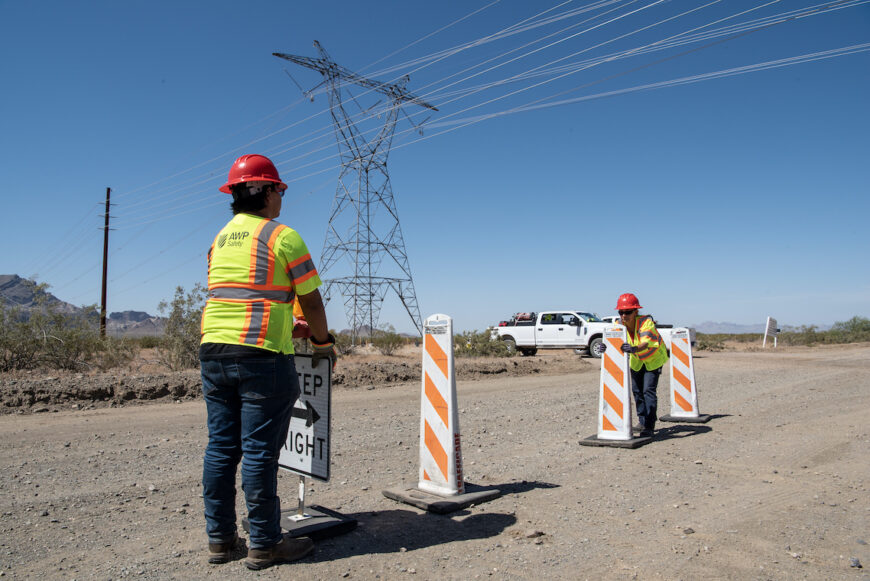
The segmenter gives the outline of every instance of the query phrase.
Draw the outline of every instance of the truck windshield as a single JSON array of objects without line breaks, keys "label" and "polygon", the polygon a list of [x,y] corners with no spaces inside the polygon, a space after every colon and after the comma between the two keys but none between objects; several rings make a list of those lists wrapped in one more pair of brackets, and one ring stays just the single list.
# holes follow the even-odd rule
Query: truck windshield
[{"label": "truck windshield", "polygon": [[593,313],[578,311],[576,311],[578,315],[582,318],[587,322],[602,322],[598,316]]}]

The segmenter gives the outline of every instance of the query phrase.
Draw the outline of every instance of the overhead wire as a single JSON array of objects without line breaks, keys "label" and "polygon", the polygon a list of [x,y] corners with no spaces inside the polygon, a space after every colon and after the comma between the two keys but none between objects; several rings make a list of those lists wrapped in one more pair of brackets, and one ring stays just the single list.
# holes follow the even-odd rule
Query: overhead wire
[{"label": "overhead wire", "polygon": [[[92,228],[92,225],[84,225],[84,222],[89,218],[93,219],[99,216],[95,211],[100,204],[94,202],[93,206],[88,207],[84,215],[64,232],[59,239],[62,240],[68,240],[75,237],[81,239],[83,236],[72,236],[75,234],[81,234],[86,232]],[[52,250],[48,251],[34,262],[36,273],[48,267],[48,265],[54,266],[55,262],[59,262],[58,254],[52,245]]]},{"label": "overhead wire", "polygon": [[[250,141],[246,144],[234,150],[240,150],[267,139],[292,128],[321,115],[328,113],[329,109],[327,108],[288,125],[270,134],[258,137],[257,139]],[[144,189],[177,177],[183,174],[223,158],[223,155],[218,157],[214,157],[206,161],[161,179],[141,188],[127,192],[130,193],[134,191],[138,192]],[[571,0],[557,5],[560,6],[569,3]],[[331,132],[331,125],[327,127],[327,131]],[[548,9],[545,13],[553,9]],[[396,82],[397,78],[391,82]],[[610,0],[607,3],[614,1]],[[201,177],[195,179],[199,180]]]},{"label": "overhead wire", "polygon": [[[335,155],[325,158],[324,158],[315,162],[292,168],[286,181],[300,181],[314,175],[328,171],[334,170],[336,167],[340,167],[340,165],[335,165],[328,168],[324,168],[318,171],[301,176],[298,175],[299,171],[304,168],[309,167],[317,163],[322,163],[331,159],[335,159]],[[550,68],[540,68],[547,65],[543,65],[523,72],[526,77],[517,77],[517,80],[521,80],[525,78],[531,78],[533,74],[543,76],[549,73],[550,74],[564,74],[568,69],[557,69],[551,65]],[[164,216],[163,220],[170,216],[165,213],[161,213],[157,211],[137,216],[140,222],[132,222],[126,226],[128,227],[132,227],[138,224],[144,224],[160,220],[160,216]],[[177,176],[187,172],[195,168],[205,166],[219,158],[212,158],[212,159],[197,165],[184,171],[173,175]],[[507,82],[512,82],[514,81],[503,79],[498,80],[483,86],[491,88],[505,84]],[[199,178],[195,178],[192,180],[198,182],[194,185],[204,185],[205,183],[212,182],[215,178],[211,176],[205,179]],[[468,107],[457,113],[463,114],[469,111],[491,103],[495,100],[490,100],[478,105],[475,107]],[[453,119],[452,121],[448,120],[442,120],[438,122],[439,126],[445,126],[448,124],[460,123],[464,121],[463,119]],[[281,133],[281,132],[287,128],[282,128],[282,130],[275,131],[266,136],[262,136],[253,142],[265,140]],[[187,194],[190,196],[195,196],[205,192],[204,191],[197,191],[192,194]],[[439,133],[425,137],[427,139],[442,134],[440,131]],[[406,144],[417,143],[423,139],[416,139]],[[479,86],[472,89],[475,93],[480,91],[480,86]],[[161,183],[163,180],[159,181],[144,187],[150,187],[155,184]],[[523,90],[525,91],[540,85],[534,85],[530,87]],[[332,127],[328,127],[325,131],[331,132]],[[639,50],[636,50],[635,55],[642,54]],[[397,136],[401,137],[403,136],[403,132],[399,132]],[[286,153],[290,149],[284,149],[281,153]],[[169,193],[165,193],[166,197],[173,195]],[[194,205],[198,201],[193,201],[189,203]],[[502,114],[505,112],[499,112],[492,115]],[[153,202],[149,207],[153,209],[154,207]],[[475,116],[473,119],[481,118],[481,116]],[[511,96],[517,93],[512,93],[506,97]],[[177,205],[174,205],[175,209],[179,209]],[[564,60],[565,57],[563,57],[557,60]],[[172,199],[177,202],[177,197]],[[468,92],[467,92],[462,96],[467,96]],[[310,116],[306,119],[310,119],[314,116]],[[613,4],[611,3],[602,3],[599,4]],[[493,118],[491,117],[482,116],[486,118]],[[309,152],[304,155],[311,155]],[[625,53],[616,53],[620,55]],[[139,205],[144,205],[144,203],[140,203]],[[525,106],[533,106],[528,104]],[[298,136],[295,140],[299,140]],[[547,105],[541,105],[542,107]],[[434,125],[430,125],[431,128]],[[410,130],[406,130],[407,133]]]},{"label": "overhead wire", "polygon": [[[330,159],[334,159],[338,155],[334,155],[326,158],[323,158],[307,164],[298,165],[293,168],[293,171],[298,171],[305,168],[309,167],[318,163],[321,163]],[[495,82],[488,85],[484,85],[484,87],[493,86],[504,83],[506,82],[505,78]],[[631,51],[627,53],[626,52],[620,53],[621,56],[625,56],[628,54],[631,54],[631,52],[637,53],[641,50],[636,48]],[[518,92],[529,90],[530,88],[534,88],[540,85],[541,84],[536,84],[529,87],[527,87]],[[485,104],[489,104],[489,103],[493,102],[493,100],[489,100],[475,106],[476,107],[479,107]],[[310,156],[312,152],[310,151],[299,157],[303,157]],[[646,47],[642,47],[646,50],[650,50],[649,49],[651,45],[647,45]],[[467,108],[463,110],[460,112],[465,112],[469,110],[471,108]],[[642,8],[643,9],[650,7],[652,5],[648,5]],[[517,92],[513,93],[510,93],[506,96],[510,96],[516,93]],[[561,58],[556,60],[564,60],[565,57],[561,57]],[[321,150],[325,148],[326,147],[322,147],[317,150]],[[582,68],[588,68],[588,62],[587,65]],[[658,43],[662,43],[665,41],[658,41]],[[319,171],[314,173],[322,173],[322,171]],[[728,18],[732,18],[736,15],[733,15]],[[613,56],[612,58],[606,59],[609,60],[613,60]],[[831,6],[831,4],[827,4],[826,6]],[[710,26],[710,24],[708,24],[704,26]],[[622,35],[622,37],[628,36],[626,35]],[[603,62],[599,60],[597,63]],[[537,69],[541,69],[540,65]],[[282,154],[284,151],[288,151],[283,149]],[[648,27],[644,27],[644,29],[646,28],[650,28]],[[575,70],[571,72],[576,72],[576,70]],[[479,90],[479,88],[478,88],[474,90]],[[294,160],[299,158],[293,158]],[[766,6],[765,4],[761,7]],[[499,98],[504,98],[504,96],[502,97]],[[680,34],[684,34],[686,33],[682,33]],[[653,43],[653,45],[655,44],[657,43]],[[744,13],[746,12],[745,10]],[[675,35],[678,36],[680,35]],[[336,167],[338,166],[333,166]]]},{"label": "overhead wire", "polygon": [[663,81],[608,91],[595,94],[543,103],[533,103],[498,112],[481,115],[469,118],[459,119],[443,124],[442,126],[462,125],[464,127],[471,124],[507,115],[578,103],[586,101],[636,92],[671,87],[743,74],[806,63],[864,52],[870,52],[870,43],[854,45],[770,61],[704,73]]},{"label": "overhead wire", "polygon": [[[811,15],[820,13],[824,10],[831,10],[840,9],[842,5],[848,4],[851,5],[858,5],[866,3],[867,0],[858,0],[851,2],[846,2],[828,3],[820,5],[817,5],[809,9],[800,12],[799,17],[806,17]],[[769,20],[750,29],[748,31],[752,31],[767,27],[773,24],[778,24],[795,18],[794,13],[786,13],[774,21]],[[457,120],[457,123],[461,123],[461,127],[466,127],[477,122],[491,118],[493,117],[484,115],[482,116],[476,116],[465,122],[462,120]],[[422,141],[429,138],[444,134],[446,132],[442,131],[428,136],[415,139],[408,143],[393,146],[393,149],[397,149],[408,145]],[[583,87],[589,86],[596,83],[613,77],[614,75],[609,76],[594,82],[584,84]],[[440,121],[432,125],[435,126],[453,124],[453,122]],[[465,112],[476,107],[477,106],[471,106],[459,112]],[[748,30],[742,30],[739,35],[745,34]],[[656,63],[650,63],[642,66],[649,66]],[[608,93],[617,94],[621,93],[617,91]],[[633,71],[637,69],[637,67],[628,70]],[[491,102],[499,99],[494,99],[489,101]],[[404,130],[405,134],[410,130]],[[676,57],[668,57],[669,59]],[[621,73],[624,74],[629,71]],[[308,176],[301,176],[303,178]],[[712,75],[710,78],[714,78]]]},{"label": "overhead wire", "polygon": [[[459,111],[443,116],[441,121],[436,122],[436,124],[430,124],[430,127],[447,123],[444,119],[457,115],[482,106],[514,95],[545,84],[544,81],[524,88],[483,102],[478,104],[467,107]],[[772,24],[781,23],[793,18],[792,14],[786,13],[772,23],[770,21],[764,22],[753,27],[749,30],[757,30],[763,27],[769,26]],[[639,52],[639,48],[634,48],[627,51],[623,51],[615,54],[622,57],[629,56]],[[602,62],[609,62],[615,60],[616,56],[601,60],[592,61],[592,64],[599,64]],[[504,83],[504,79],[482,86],[485,88]],[[562,74],[557,77],[551,79],[545,82],[551,82],[567,75],[568,74]],[[411,130],[406,129],[397,133],[397,136],[401,136],[404,133],[409,133]],[[651,47],[662,41],[658,41],[644,46],[647,48]],[[820,6],[829,8],[835,6],[830,3],[828,3]],[[729,16],[730,18],[744,14],[748,11],[742,11],[744,12]],[[599,82],[612,78],[614,76],[609,76],[595,82]],[[635,67],[621,74],[623,74],[636,70],[638,69]],[[584,69],[589,68],[589,62],[582,68]],[[586,83],[580,87],[588,86],[591,83]],[[415,143],[421,141],[418,139],[414,139]],[[808,11],[805,11],[801,14],[806,15]],[[818,9],[818,5],[812,9],[814,10]],[[714,22],[720,22],[725,19],[721,19]],[[728,32],[726,29],[720,35]],[[580,69],[571,71],[572,74]],[[307,164],[303,168],[314,164]],[[646,66],[650,66],[656,63],[651,63]],[[704,27],[699,27],[693,30],[696,30]],[[330,156],[330,158],[334,158],[337,156]],[[295,169],[299,170],[299,165]],[[834,3],[838,5],[842,3]],[[662,61],[656,61],[657,63]],[[704,26],[709,26],[709,24]]]},{"label": "overhead wire", "polygon": [[[504,80],[499,80],[501,81],[496,81],[496,84],[500,84],[504,82]],[[330,131],[330,129],[328,126],[325,130],[326,132]],[[271,135],[277,134],[279,132],[276,132]],[[324,149],[323,147],[319,149],[321,150]],[[608,4],[606,3],[599,3],[602,4]],[[305,155],[310,155],[310,153],[309,153]],[[330,156],[333,158],[336,156]],[[308,167],[309,164],[305,166]],[[266,136],[264,137],[268,137],[270,136]],[[293,169],[297,169],[299,168],[295,168]],[[283,149],[282,154],[284,150]]]}]

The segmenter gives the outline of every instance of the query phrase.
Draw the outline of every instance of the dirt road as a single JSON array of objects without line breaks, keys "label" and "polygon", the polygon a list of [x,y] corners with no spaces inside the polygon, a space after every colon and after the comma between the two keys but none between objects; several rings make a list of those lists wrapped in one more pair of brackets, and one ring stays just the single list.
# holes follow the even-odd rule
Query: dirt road
[{"label": "dirt road", "polygon": [[[716,416],[707,425],[663,424],[654,442],[637,450],[581,447],[577,441],[594,433],[599,375],[595,366],[575,359],[575,370],[567,374],[506,377],[458,383],[464,466],[468,482],[500,488],[500,498],[451,515],[433,515],[383,497],[382,489],[416,481],[419,410],[418,382],[333,391],[331,482],[308,481],[307,500],[358,519],[356,531],[319,542],[315,553],[301,562],[254,573],[237,561],[219,566],[206,565],[200,487],[201,457],[206,438],[204,405],[198,401],[0,417],[0,575],[14,579],[339,579],[849,579],[869,580],[870,550],[868,475],[870,471],[870,345],[843,347],[701,354],[695,360],[701,411]],[[286,506],[294,506],[298,477],[286,472],[279,482]],[[668,413],[667,373],[659,387],[660,413]]]}]

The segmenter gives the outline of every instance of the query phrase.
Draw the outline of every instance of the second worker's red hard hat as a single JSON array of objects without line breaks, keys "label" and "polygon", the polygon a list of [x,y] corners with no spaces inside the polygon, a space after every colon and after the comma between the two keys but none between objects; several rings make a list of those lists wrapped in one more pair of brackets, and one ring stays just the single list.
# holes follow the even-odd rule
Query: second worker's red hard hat
[{"label": "second worker's red hard hat", "polygon": [[620,295],[617,301],[616,310],[642,309],[637,298],[634,294],[630,293],[626,293],[621,295]]},{"label": "second worker's red hard hat", "polygon": [[231,186],[250,181],[269,181],[278,184],[279,191],[283,191],[287,189],[287,185],[282,182],[275,166],[267,157],[257,154],[248,154],[240,157],[236,160],[230,169],[227,182],[218,189],[225,193],[231,193]]}]

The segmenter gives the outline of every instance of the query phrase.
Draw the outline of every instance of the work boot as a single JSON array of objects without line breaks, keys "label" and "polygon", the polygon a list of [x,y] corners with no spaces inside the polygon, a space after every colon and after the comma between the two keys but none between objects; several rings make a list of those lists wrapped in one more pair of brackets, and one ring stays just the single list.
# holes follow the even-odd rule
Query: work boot
[{"label": "work boot", "polygon": [[214,543],[209,542],[208,549],[209,553],[208,562],[211,564],[221,564],[226,563],[235,558],[241,557],[246,547],[244,540],[240,539],[236,533],[232,540],[224,542]]},{"label": "work boot", "polygon": [[252,570],[260,570],[278,564],[291,562],[299,559],[310,553],[314,547],[313,541],[307,537],[303,537],[295,538],[285,534],[283,538],[278,544],[268,548],[262,549],[249,548],[245,566]]}]

